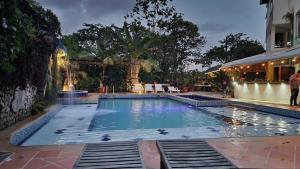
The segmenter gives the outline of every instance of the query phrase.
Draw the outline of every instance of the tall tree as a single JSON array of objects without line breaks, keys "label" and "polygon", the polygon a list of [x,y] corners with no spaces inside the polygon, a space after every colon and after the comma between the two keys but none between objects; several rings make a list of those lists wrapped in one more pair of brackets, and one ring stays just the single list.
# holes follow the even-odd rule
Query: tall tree
[{"label": "tall tree", "polygon": [[159,61],[161,70],[164,72],[163,77],[163,81],[170,79],[171,74],[175,74],[182,72],[186,66],[186,64],[192,62],[200,56],[201,49],[206,42],[204,37],[200,35],[197,25],[189,21],[184,20],[181,15],[177,15],[169,21],[161,22],[160,27],[164,34],[160,36],[159,44],[157,45],[158,49],[156,53],[155,58]]},{"label": "tall tree", "polygon": [[227,62],[252,56],[258,54],[265,52],[264,48],[261,43],[256,40],[250,39],[246,34],[240,33],[236,33],[238,34],[230,34],[226,36],[224,40],[219,41],[220,45],[219,46],[215,46],[207,51],[201,58],[197,60],[197,63],[201,63],[204,67],[209,67],[213,62],[217,62],[222,64]]},{"label": "tall tree", "polygon": [[129,64],[128,75],[128,84],[131,85],[139,83],[139,75],[141,66],[142,66],[148,70],[148,71],[152,69],[148,67],[155,67],[155,63],[149,56],[151,44],[154,42],[153,33],[146,29],[144,26],[140,25],[133,24],[129,25],[125,22],[122,28],[117,28],[115,27],[118,33],[118,34],[120,45],[123,49],[123,55],[127,61],[128,66]]},{"label": "tall tree", "polygon": [[136,3],[131,13],[127,14],[124,19],[131,20],[130,22],[131,24],[140,25],[144,22],[153,32],[158,30],[156,30],[156,29],[160,23],[164,21],[169,20],[175,15],[177,14],[177,13],[173,5],[169,3],[173,1],[171,0],[136,0]]}]

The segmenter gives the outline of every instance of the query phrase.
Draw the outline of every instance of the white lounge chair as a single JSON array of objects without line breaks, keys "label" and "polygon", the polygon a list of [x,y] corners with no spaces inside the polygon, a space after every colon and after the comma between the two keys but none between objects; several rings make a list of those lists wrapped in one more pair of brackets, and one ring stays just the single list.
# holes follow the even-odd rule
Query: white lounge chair
[{"label": "white lounge chair", "polygon": [[165,92],[163,88],[162,89],[162,84],[154,84],[155,91],[156,93],[161,92],[165,93],[163,92]]},{"label": "white lounge chair", "polygon": [[152,84],[145,84],[145,93],[149,92],[153,93],[151,92],[154,92]]},{"label": "white lounge chair", "polygon": [[133,87],[132,91],[135,93],[142,93],[144,90],[143,86],[140,84],[134,84]]},{"label": "white lounge chair", "polygon": [[174,87],[175,86],[168,86],[168,90],[170,94],[171,93],[175,92],[179,93],[181,91],[179,89]]}]

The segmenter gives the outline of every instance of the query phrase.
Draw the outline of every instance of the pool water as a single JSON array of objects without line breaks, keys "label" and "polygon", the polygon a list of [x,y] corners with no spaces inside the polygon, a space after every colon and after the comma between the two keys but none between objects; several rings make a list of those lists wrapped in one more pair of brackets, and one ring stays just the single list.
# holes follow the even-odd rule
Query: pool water
[{"label": "pool water", "polygon": [[93,131],[112,130],[121,130],[142,129],[165,128],[173,128],[194,127],[198,127],[214,125],[226,125],[224,122],[219,120],[214,117],[195,109],[190,106],[184,105],[176,101],[168,99],[134,99],[136,100],[128,99],[117,99],[113,100],[107,99],[102,99],[99,106],[100,108],[95,113],[90,125],[89,129]]},{"label": "pool water", "polygon": [[252,110],[246,110],[234,107],[206,107],[198,109],[192,106],[169,99],[102,99],[99,105],[95,104],[87,104],[69,105],[65,106],[47,123],[30,137],[21,144],[25,146],[30,145],[65,144],[74,143],[90,143],[112,141],[141,140],[192,138],[207,138],[230,137],[259,136],[290,135],[298,135],[300,131],[300,120],[265,113]]}]

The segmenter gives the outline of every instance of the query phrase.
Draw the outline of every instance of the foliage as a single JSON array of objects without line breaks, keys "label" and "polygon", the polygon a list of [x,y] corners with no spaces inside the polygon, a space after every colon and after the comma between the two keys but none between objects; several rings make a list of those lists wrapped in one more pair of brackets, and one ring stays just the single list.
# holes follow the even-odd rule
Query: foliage
[{"label": "foliage", "polygon": [[180,73],[180,76],[175,77],[175,86],[182,87],[192,86],[193,85],[200,82],[203,78],[204,79],[205,74],[202,72],[200,72],[196,70],[191,70],[193,71],[184,72]]},{"label": "foliage", "polygon": [[203,36],[200,35],[197,25],[183,19],[182,16],[177,16],[169,21],[163,22],[160,26],[164,34],[159,37],[157,48],[159,48],[155,54],[155,58],[159,63],[161,71],[164,72],[162,79],[163,81],[168,80],[172,73],[174,74],[183,72],[187,63],[194,62],[200,55],[200,50],[206,42]]},{"label": "foliage", "polygon": [[294,18],[294,14],[293,11],[290,11],[286,13],[282,18],[289,22],[289,23],[293,23]]},{"label": "foliage", "polygon": [[78,37],[73,35],[66,35],[64,36],[63,37],[63,42],[66,47],[67,45],[67,51],[69,58],[73,59],[77,59],[81,56],[85,56],[84,52],[83,54],[82,51],[83,53],[83,48],[80,46]]},{"label": "foliage", "polygon": [[223,81],[225,80],[227,83],[228,85],[230,82],[230,80],[228,75],[223,71],[220,71],[212,73],[214,74],[214,77],[209,80],[211,80],[212,88],[216,91],[221,91],[221,86]]},{"label": "foliage", "polygon": [[25,50],[23,46],[22,47],[22,42],[24,39],[23,33],[22,24],[20,24],[22,14],[18,6],[18,4],[17,0],[8,1],[2,0],[0,2],[0,37],[0,76],[11,73],[16,70],[15,69],[15,65],[13,63],[17,57],[18,56]]},{"label": "foliage", "polygon": [[43,113],[45,108],[46,108],[46,103],[43,102],[43,101],[40,101],[36,102],[33,104],[31,114],[34,115],[41,113]]},{"label": "foliage", "polygon": [[1,22],[0,37],[1,41],[0,50],[0,80],[1,86],[23,86],[30,83],[37,87],[38,93],[39,95],[43,96],[45,87],[50,57],[55,47],[55,39],[60,33],[59,21],[55,15],[49,10],[45,10],[38,4],[33,1],[15,1],[17,0],[6,1],[0,0],[0,14]]},{"label": "foliage", "polygon": [[136,0],[136,3],[131,13],[126,15],[124,19],[131,19],[132,21],[131,23],[134,25],[141,25],[144,21],[148,27],[152,28],[153,32],[156,29],[161,22],[168,20],[172,18],[172,16],[176,15],[176,11],[174,7],[174,6],[169,5],[172,0]]},{"label": "foliage", "polygon": [[[167,82],[171,82],[184,71],[187,63],[195,62],[201,55],[201,49],[206,42],[203,36],[200,35],[197,25],[189,21],[183,19],[182,15],[176,12],[175,8],[170,4],[171,0],[137,0],[132,12],[125,17],[126,20],[121,28],[113,25],[109,26],[104,26],[100,24],[84,24],[84,28],[73,34],[64,37],[69,53],[72,53],[74,58],[79,58],[84,54],[85,57],[95,57],[102,62],[102,73],[97,75],[103,83],[117,84],[123,87],[126,82],[126,76],[122,76],[125,70],[127,71],[127,82],[137,81],[135,76],[136,74],[133,70],[138,69],[138,75],[141,66],[141,73],[139,76],[140,82],[145,82],[156,81],[162,83]],[[116,83],[111,80],[120,77],[125,78]],[[115,68],[121,69],[118,75]],[[87,76],[92,76],[90,71]]]},{"label": "foliage", "polygon": [[253,40],[249,38],[246,34],[240,33],[236,33],[238,34],[230,34],[226,36],[224,40],[220,41],[219,40],[220,44],[219,46],[215,46],[207,51],[196,63],[200,63],[204,65],[202,66],[209,67],[213,62],[224,63],[229,62],[235,60],[244,58],[252,56],[258,54],[262,53],[265,51],[261,43],[256,40]]}]

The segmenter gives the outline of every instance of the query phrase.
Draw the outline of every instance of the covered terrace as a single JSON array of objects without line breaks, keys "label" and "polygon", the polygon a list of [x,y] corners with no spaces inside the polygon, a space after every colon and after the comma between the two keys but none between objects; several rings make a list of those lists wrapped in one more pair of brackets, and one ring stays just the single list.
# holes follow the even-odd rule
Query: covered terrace
[{"label": "covered terrace", "polygon": [[300,47],[280,51],[275,53],[264,53],[260,54],[250,57],[230,62],[223,64],[220,70],[226,72],[230,77],[233,83],[234,93],[234,97],[238,99],[242,99],[260,101],[273,102],[271,103],[289,104],[290,90],[288,82],[290,76],[300,69]]}]

